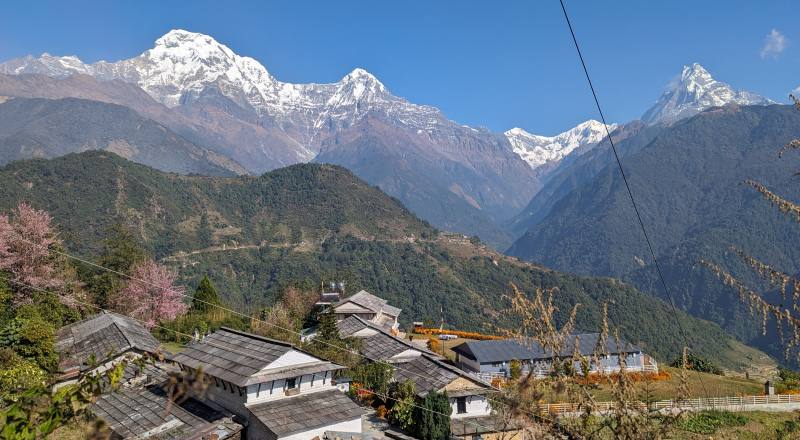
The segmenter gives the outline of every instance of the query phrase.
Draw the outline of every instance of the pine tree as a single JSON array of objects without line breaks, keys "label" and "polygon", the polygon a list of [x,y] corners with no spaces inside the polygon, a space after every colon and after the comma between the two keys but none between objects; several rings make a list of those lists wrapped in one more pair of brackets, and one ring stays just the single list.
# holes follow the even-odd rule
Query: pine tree
[{"label": "pine tree", "polygon": [[320,320],[317,334],[315,337],[315,341],[325,343],[338,344],[342,342],[342,339],[339,332],[336,321],[336,317],[331,308],[320,314]]},{"label": "pine tree", "polygon": [[452,410],[446,391],[441,393],[434,391],[430,391],[425,397],[419,405],[415,409],[415,414],[414,418],[417,426],[417,437],[423,440],[446,440],[450,438],[450,414]]},{"label": "pine tree", "polygon": [[191,311],[197,313],[207,313],[216,305],[220,304],[219,296],[214,286],[208,277],[204,276],[197,288],[194,295],[191,307]]}]

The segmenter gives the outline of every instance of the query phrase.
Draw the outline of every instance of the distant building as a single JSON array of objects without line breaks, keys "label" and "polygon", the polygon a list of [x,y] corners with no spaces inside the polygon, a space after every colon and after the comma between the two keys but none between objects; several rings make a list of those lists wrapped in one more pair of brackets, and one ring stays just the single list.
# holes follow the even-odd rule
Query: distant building
[{"label": "distant building", "polygon": [[399,325],[398,318],[401,312],[399,308],[389,305],[387,301],[361,289],[358,293],[341,300],[332,306],[339,322],[351,316],[356,316],[365,320],[386,328],[396,331]]},{"label": "distant building", "polygon": [[[546,351],[536,342],[524,343],[517,340],[495,340],[467,341],[451,349],[456,353],[456,363],[465,370],[477,373],[486,378],[493,376],[508,377],[510,364],[514,360],[520,361],[523,372],[531,371],[538,376],[543,376],[549,373],[554,359],[569,359],[575,351],[575,342],[578,341],[578,354],[590,361],[590,373],[611,373],[620,371],[620,357],[624,356],[627,371],[658,371],[658,364],[637,346],[623,341],[619,344],[611,337],[607,342],[606,351],[608,356],[601,358],[599,365],[590,360],[597,345],[599,333],[585,333],[568,336],[561,353],[554,354],[550,351]],[[581,365],[575,365],[576,371],[581,371]]]},{"label": "distant building", "polygon": [[110,368],[124,357],[136,358],[146,353],[152,354],[160,351],[160,344],[140,322],[125,316],[105,311],[96,315],[63,327],[57,331],[55,348],[59,355],[58,376],[56,388],[75,382],[88,372],[101,372]]},{"label": "distant building", "polygon": [[344,368],[298,349],[290,344],[227,328],[222,328],[174,356],[173,360],[185,369],[194,370],[201,369],[211,381],[204,399],[246,419],[245,439],[272,439],[308,440],[322,435],[327,431],[360,433],[363,410],[336,387],[332,380],[332,372]]}]

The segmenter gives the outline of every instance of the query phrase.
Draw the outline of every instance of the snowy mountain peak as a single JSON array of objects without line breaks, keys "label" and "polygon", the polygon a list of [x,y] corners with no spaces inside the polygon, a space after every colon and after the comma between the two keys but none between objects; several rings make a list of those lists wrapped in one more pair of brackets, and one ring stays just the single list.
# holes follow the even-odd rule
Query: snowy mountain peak
[{"label": "snowy mountain peak", "polygon": [[648,123],[670,123],[693,115],[711,107],[723,106],[727,104],[750,105],[768,105],[774,102],[762,96],[749,92],[735,89],[729,85],[715,80],[705,68],[697,62],[690,65],[683,66],[680,76],[672,81],[655,104],[642,116],[642,120]]},{"label": "snowy mountain peak", "polygon": [[[551,137],[531,134],[520,128],[513,128],[504,133],[511,144],[514,152],[529,164],[534,169],[555,161],[559,161],[579,148],[596,144],[607,136],[606,129],[602,122],[594,120],[588,120],[567,131]],[[608,128],[611,132],[617,128],[617,124],[610,124]]]}]

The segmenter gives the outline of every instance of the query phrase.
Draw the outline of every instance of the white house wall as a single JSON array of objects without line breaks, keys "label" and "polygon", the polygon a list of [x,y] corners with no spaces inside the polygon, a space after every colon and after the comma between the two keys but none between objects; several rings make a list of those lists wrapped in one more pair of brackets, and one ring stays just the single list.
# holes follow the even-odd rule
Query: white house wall
[{"label": "white house wall", "polygon": [[295,366],[308,363],[319,362],[320,359],[296,350],[292,350],[285,353],[261,370],[263,371],[290,366]]},{"label": "white house wall", "polygon": [[490,415],[491,411],[491,406],[484,396],[466,396],[466,412],[461,414],[457,412],[457,398],[451,398],[450,402],[452,410],[451,414],[451,418],[460,418],[469,417]]},{"label": "white house wall", "polygon": [[[292,397],[285,395],[286,379],[274,380],[274,386],[272,381],[262,383],[260,391],[258,384],[251,385],[247,387],[247,405],[252,405],[267,401],[275,400]],[[328,372],[327,378],[323,372],[312,375],[303,375],[299,382],[299,394],[306,394],[310,392],[324,391],[332,388],[332,372]]]}]

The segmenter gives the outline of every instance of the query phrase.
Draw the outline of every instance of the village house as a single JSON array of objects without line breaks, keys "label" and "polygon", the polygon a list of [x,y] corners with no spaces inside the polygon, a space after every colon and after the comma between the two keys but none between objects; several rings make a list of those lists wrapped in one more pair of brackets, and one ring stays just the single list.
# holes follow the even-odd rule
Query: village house
[{"label": "village house", "polygon": [[436,356],[426,348],[424,348],[405,339],[394,336],[390,330],[373,322],[356,315],[352,315],[338,322],[337,327],[342,338],[351,337],[362,340],[360,353],[368,359],[375,361],[397,360],[417,357],[425,353]]},{"label": "village house", "polygon": [[451,407],[451,429],[453,433],[460,432],[459,438],[471,439],[476,435],[482,435],[486,438],[502,437],[509,440],[519,438],[518,429],[512,424],[500,422],[492,413],[490,395],[494,390],[491,385],[476,376],[450,364],[439,355],[409,341],[394,336],[384,328],[356,316],[351,316],[337,324],[341,336],[358,338],[362,340],[360,353],[372,361],[385,362],[391,364],[394,370],[393,381],[402,383],[408,381],[414,382],[418,397],[422,398],[432,391],[447,392]]},{"label": "village house", "polygon": [[351,296],[343,299],[337,303],[332,305],[337,321],[341,321],[351,316],[356,316],[390,330],[396,333],[399,326],[398,318],[401,312],[399,308],[389,305],[388,301],[362,290]]},{"label": "village house", "polygon": [[202,438],[206,435],[214,435],[219,440],[239,440],[242,427],[229,412],[213,408],[191,398],[176,402],[170,401],[164,387],[170,373],[176,370],[175,365],[157,360],[154,356],[142,365],[136,365],[134,361],[146,354],[157,354],[160,350],[160,344],[139,321],[128,317],[105,311],[61,328],[57,333],[56,348],[60,355],[59,370],[61,374],[56,388],[74,383],[87,374],[104,372],[123,360],[129,361],[120,380],[120,389],[104,392],[89,409],[94,415],[107,423],[113,438],[126,439],[169,438],[174,439]]},{"label": "village house", "polygon": [[200,369],[211,380],[203,400],[219,406],[240,416],[246,421],[245,439],[290,440],[309,440],[316,437],[322,438],[326,431],[361,433],[363,410],[337,388],[332,379],[333,373],[343,367],[321,359],[294,347],[290,344],[227,328],[223,328],[188,346],[173,358],[182,368],[192,371]]},{"label": "village house", "polygon": [[[599,333],[572,334],[566,338],[564,347],[560,353],[554,355],[551,351],[546,351],[535,341],[525,342],[511,339],[497,340],[468,341],[452,348],[456,355],[456,362],[458,366],[467,371],[473,372],[484,378],[498,377],[509,377],[511,361],[520,361],[522,372],[532,371],[537,376],[542,377],[550,372],[554,359],[568,359],[575,353],[577,340],[577,352],[589,362],[589,373],[602,373],[606,374],[620,371],[620,358],[624,357],[626,370],[634,372],[658,372],[657,362],[651,357],[645,354],[638,346],[622,341],[618,344],[614,338],[608,338],[605,349],[606,355],[601,357],[599,364],[595,363],[592,358],[598,343]],[[581,365],[574,365],[576,371],[581,371]]]},{"label": "village house", "polygon": [[106,371],[123,358],[135,359],[145,354],[154,354],[160,351],[160,344],[140,322],[128,317],[106,311],[60,328],[56,334],[55,350],[59,353],[58,376],[56,388],[76,382],[87,373]]}]

